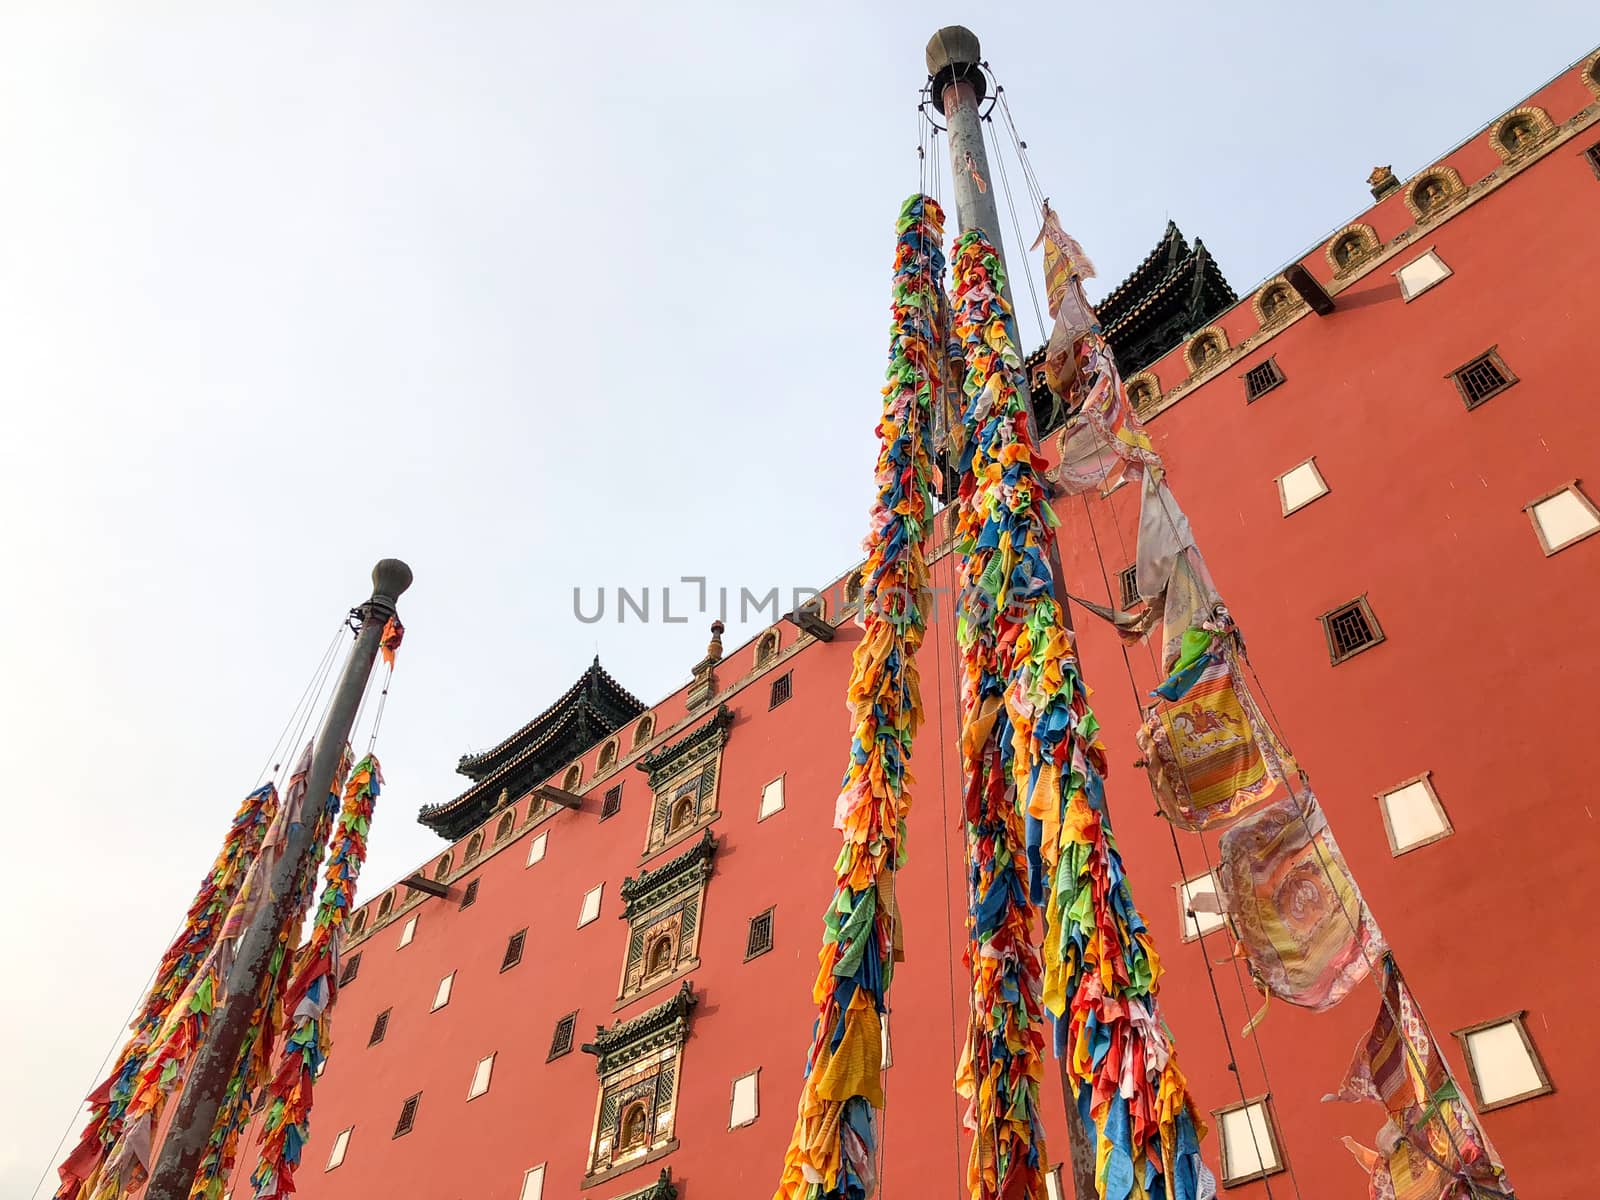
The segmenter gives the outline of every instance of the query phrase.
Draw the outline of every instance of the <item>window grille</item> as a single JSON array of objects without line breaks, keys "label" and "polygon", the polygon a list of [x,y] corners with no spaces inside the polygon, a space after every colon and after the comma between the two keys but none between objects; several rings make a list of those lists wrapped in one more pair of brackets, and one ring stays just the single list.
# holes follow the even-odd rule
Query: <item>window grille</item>
[{"label": "window grille", "polygon": [[1252,402],[1282,383],[1285,377],[1273,358],[1269,359],[1246,372],[1245,377],[1247,402]]},{"label": "window grille", "polygon": [[393,1134],[396,1138],[410,1132],[414,1125],[415,1118],[420,1099],[420,1092],[405,1100]]},{"label": "window grille", "polygon": [[577,1013],[573,1012],[559,1019],[555,1028],[547,1060],[554,1060],[572,1051]]},{"label": "window grille", "polygon": [[620,811],[622,795],[622,785],[618,784],[608,789],[604,797],[599,819],[603,821],[615,815]]},{"label": "window grille", "polygon": [[1331,662],[1337,664],[1385,639],[1370,607],[1364,599],[1356,599],[1326,614],[1321,619],[1325,630]]},{"label": "window grille", "polygon": [[1505,390],[1517,381],[1495,349],[1492,348],[1451,373],[1465,406],[1470,410]]},{"label": "window grille", "polygon": [[391,1011],[387,1009],[377,1015],[369,1037],[368,1046],[376,1045],[384,1040],[386,1033]]},{"label": "window grille", "polygon": [[347,985],[357,977],[362,957],[361,953],[356,953],[345,960],[341,969],[338,982],[340,986]]},{"label": "window grille", "polygon": [[774,708],[790,699],[792,695],[792,672],[787,672],[772,683],[770,691],[769,709]]},{"label": "window grille", "polygon": [[473,905],[477,900],[480,880],[475,878],[468,883],[459,906],[463,910]]},{"label": "window grille", "polygon": [[509,938],[500,969],[502,973],[520,963],[523,953],[527,931],[525,929],[514,934]]},{"label": "window grille", "polygon": [[1119,573],[1120,601],[1122,609],[1128,609],[1140,603],[1140,598],[1137,585],[1137,564],[1131,564]]},{"label": "window grille", "polygon": [[1586,148],[1584,154],[1587,162],[1598,178],[1600,178],[1600,141]]},{"label": "window grille", "polygon": [[769,909],[750,919],[747,936],[746,961],[770,951],[773,947],[773,909]]}]

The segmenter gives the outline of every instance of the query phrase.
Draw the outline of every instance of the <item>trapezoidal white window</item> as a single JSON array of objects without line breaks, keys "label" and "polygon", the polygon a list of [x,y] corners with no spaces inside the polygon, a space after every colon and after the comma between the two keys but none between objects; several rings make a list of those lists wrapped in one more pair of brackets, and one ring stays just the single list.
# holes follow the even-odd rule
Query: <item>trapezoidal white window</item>
[{"label": "trapezoidal white window", "polygon": [[541,1164],[526,1171],[519,1195],[519,1200],[542,1200],[545,1169],[545,1165]]},{"label": "trapezoidal white window", "polygon": [[1428,773],[1424,774],[1377,795],[1392,854],[1396,856],[1449,836],[1453,829],[1433,788]]},{"label": "trapezoidal white window", "polygon": [[478,1061],[476,1065],[469,1088],[468,1100],[473,1099],[489,1091],[495,1057],[493,1053]]},{"label": "trapezoidal white window", "polygon": [[1266,1098],[1262,1097],[1232,1108],[1214,1112],[1220,1136],[1224,1187],[1231,1187],[1284,1170],[1277,1142],[1275,1126]]},{"label": "trapezoidal white window", "polygon": [[546,852],[548,833],[541,833],[531,840],[526,865],[530,867],[543,860]]},{"label": "trapezoidal white window", "polygon": [[583,899],[577,926],[582,927],[596,920],[599,915],[604,884],[596,886],[586,893]]},{"label": "trapezoidal white window", "polygon": [[1545,556],[1552,555],[1600,530],[1600,511],[1580,489],[1575,481],[1525,506]]},{"label": "trapezoidal white window", "polygon": [[758,1085],[759,1069],[734,1080],[731,1095],[730,1128],[737,1128],[753,1124],[759,1115],[759,1092]]},{"label": "trapezoidal white window", "polygon": [[453,986],[454,971],[442,978],[438,984],[430,1011],[436,1011],[446,1006],[449,1002]]},{"label": "trapezoidal white window", "polygon": [[325,1169],[329,1172],[341,1165],[345,1158],[349,1141],[353,1127],[348,1127],[336,1134]]},{"label": "trapezoidal white window", "polygon": [[1295,512],[1328,493],[1329,489],[1317,466],[1314,456],[1276,478],[1284,517]]},{"label": "trapezoidal white window", "polygon": [[1432,248],[1422,255],[1398,268],[1394,273],[1398,281],[1403,298],[1408,302],[1450,276],[1452,271]]},{"label": "trapezoidal white window", "polygon": [[764,786],[761,797],[758,814],[758,820],[762,820],[782,810],[785,804],[785,778],[781,776]]},{"label": "trapezoidal white window", "polygon": [[1480,1111],[1502,1107],[1551,1092],[1553,1088],[1524,1025],[1524,1013],[1518,1012],[1503,1018],[1454,1031],[1462,1046],[1469,1068]]},{"label": "trapezoidal white window", "polygon": [[1064,1200],[1062,1186],[1062,1167],[1058,1165],[1050,1169],[1046,1177],[1047,1200]]},{"label": "trapezoidal white window", "polygon": [[1183,882],[1177,887],[1184,940],[1190,942],[1224,926],[1225,920],[1221,910],[1221,899],[1214,873],[1208,872]]},{"label": "trapezoidal white window", "polygon": [[411,944],[415,934],[418,921],[418,916],[412,915],[402,929],[396,948],[403,948]]}]

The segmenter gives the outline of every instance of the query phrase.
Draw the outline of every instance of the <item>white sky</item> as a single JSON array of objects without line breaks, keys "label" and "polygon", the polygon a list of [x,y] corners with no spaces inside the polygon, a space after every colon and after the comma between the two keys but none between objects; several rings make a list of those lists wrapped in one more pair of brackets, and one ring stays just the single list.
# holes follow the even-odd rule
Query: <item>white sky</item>
[{"label": "white sky", "polygon": [[[572,587],[665,586],[688,574],[755,590],[828,581],[853,560],[865,525],[896,209],[917,184],[915,106],[928,34],[959,19],[980,33],[1056,208],[1114,284],[1153,246],[1168,216],[1205,241],[1241,293],[1364,206],[1369,168],[1389,161],[1404,178],[1589,49],[1596,35],[1591,2],[1349,3],[1316,15],[1284,2],[993,5],[978,11],[876,4],[98,4],[5,0],[0,12],[0,758],[9,840],[0,1004],[0,1197],[28,1196],[87,1089],[341,614],[366,595],[368,568],[381,555],[405,556],[418,578],[402,609],[409,631],[380,744],[387,776],[368,867],[368,896],[437,846],[414,812],[458,793],[457,756],[496,742],[561,692],[595,654],[646,701],[680,684],[704,649],[705,625],[578,624]],[[730,648],[756,628],[730,624]]]}]

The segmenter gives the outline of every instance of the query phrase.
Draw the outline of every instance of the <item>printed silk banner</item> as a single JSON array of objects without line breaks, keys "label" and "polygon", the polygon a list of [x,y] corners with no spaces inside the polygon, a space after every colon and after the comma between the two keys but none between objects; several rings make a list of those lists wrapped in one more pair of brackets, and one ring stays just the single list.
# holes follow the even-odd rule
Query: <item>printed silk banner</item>
[{"label": "printed silk banner", "polygon": [[1291,794],[1243,818],[1221,837],[1218,882],[1224,905],[1257,984],[1267,992],[1297,1006],[1321,1012],[1339,1002],[1363,978],[1386,947],[1309,788]]}]

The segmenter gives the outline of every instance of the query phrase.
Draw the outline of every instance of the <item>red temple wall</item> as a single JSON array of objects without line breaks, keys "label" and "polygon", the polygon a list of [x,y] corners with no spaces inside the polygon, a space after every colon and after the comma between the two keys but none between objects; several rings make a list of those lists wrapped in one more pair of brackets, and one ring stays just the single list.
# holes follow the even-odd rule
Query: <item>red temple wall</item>
[{"label": "red temple wall", "polygon": [[[1599,627],[1600,537],[1546,558],[1522,506],[1573,479],[1600,481],[1600,404],[1596,404],[1600,184],[1581,152],[1600,135],[1591,127],[1403,243],[1390,259],[1336,292],[1336,312],[1298,318],[1183,395],[1149,427],[1294,749],[1310,772],[1343,849],[1463,1085],[1467,1074],[1450,1030],[1521,1009],[1556,1091],[1485,1115],[1484,1124],[1523,1195],[1576,1195],[1584,1168],[1552,1147],[1578,1144],[1600,1055],[1585,1001],[1600,943],[1591,914],[1600,903],[1586,713]],[[546,1163],[545,1197],[627,1195],[670,1166],[682,1200],[768,1197],[790,1132],[814,1010],[809,994],[838,841],[830,821],[849,736],[843,701],[857,629],[846,622],[826,645],[782,625],[783,657],[757,673],[747,644],[717,668],[737,717],[722,757],[715,873],[709,882],[677,1111],[677,1150],[590,1190],[581,1190],[598,1092],[593,1057],[577,1052],[545,1062],[556,1019],[578,1009],[578,1041],[669,996],[671,987],[615,1005],[627,936],[617,887],[640,870],[650,792],[627,752],[580,812],[563,812],[518,833],[453,882],[451,899],[415,902],[359,942],[361,973],[342,994],[299,1189],[306,1198],[400,1195],[513,1200],[527,1168]],[[1324,1103],[1377,1009],[1377,989],[1364,985],[1333,1012],[1312,1015],[1275,1002],[1254,1043],[1239,1033],[1259,998],[1244,997],[1222,933],[1181,942],[1173,841],[1132,761],[1136,710],[1117,641],[1080,613],[1083,661],[1112,761],[1109,797],[1132,883],[1168,970],[1161,996],[1198,1104],[1206,1110],[1270,1092],[1284,1152],[1306,1196],[1363,1194],[1361,1176],[1337,1138],[1372,1139],[1378,1109]],[[883,1162],[886,1200],[959,1195],[965,1157],[951,1080],[966,1002],[953,640],[946,593],[920,659],[928,718],[917,744],[909,863],[899,880],[907,956],[895,979]],[[1089,518],[1081,499],[1059,502],[1069,590],[1104,599],[1096,535],[1111,577],[1132,559],[1134,487]],[[1429,770],[1455,833],[1400,857],[1391,856],[1374,794]],[[1318,615],[1365,593],[1387,641],[1331,667]],[[1471,412],[1445,375],[1494,344],[1520,382]],[[1314,454],[1331,493],[1285,518],[1274,477]],[[1454,274],[1407,304],[1391,272],[1431,246]],[[1532,98],[1563,123],[1596,99],[1573,72]],[[1482,135],[1446,158],[1470,185],[1507,170]],[[728,1129],[731,1081],[760,1067],[760,1116],[752,1126]],[[1398,194],[1362,215],[1387,243],[1414,223]],[[1287,382],[1248,406],[1240,374],[1272,354]],[[747,920],[776,905],[774,951],[745,963]],[[690,729],[682,691],[656,706],[656,745]],[[1259,332],[1248,297],[1218,321],[1234,346]],[[1053,1163],[1064,1153],[1053,1061],[1045,1093]],[[758,822],[762,785],[785,774],[786,809]],[[465,1099],[476,1061],[497,1054],[489,1093]],[[583,893],[605,882],[600,920],[576,927]],[[1169,392],[1188,375],[1177,350],[1153,368]],[[507,937],[529,928],[523,963],[499,972]],[[404,1098],[423,1093],[413,1131],[391,1137]],[[344,1164],[323,1172],[333,1134],[354,1126]],[[769,682],[791,669],[794,698],[769,711]],[[598,798],[621,779],[622,812],[600,823]],[[1206,868],[1199,840],[1178,835],[1188,875]],[[1129,658],[1141,694],[1155,679],[1143,646]],[[458,971],[450,1004],[428,1012],[437,980]],[[386,1040],[365,1046],[376,1013],[393,1007]],[[524,867],[529,837],[548,831],[546,859]],[[1333,275],[1319,245],[1304,260],[1326,284]],[[420,913],[415,941],[396,950],[401,924]],[[461,887],[482,880],[476,905],[458,909]],[[935,564],[935,584],[951,587],[949,557]],[[1232,1036],[1239,1081],[1229,1071],[1222,1029]],[[599,747],[583,760],[587,793]],[[1220,1177],[1215,1134],[1204,1153]],[[1226,1194],[1266,1195],[1258,1182]]]}]

